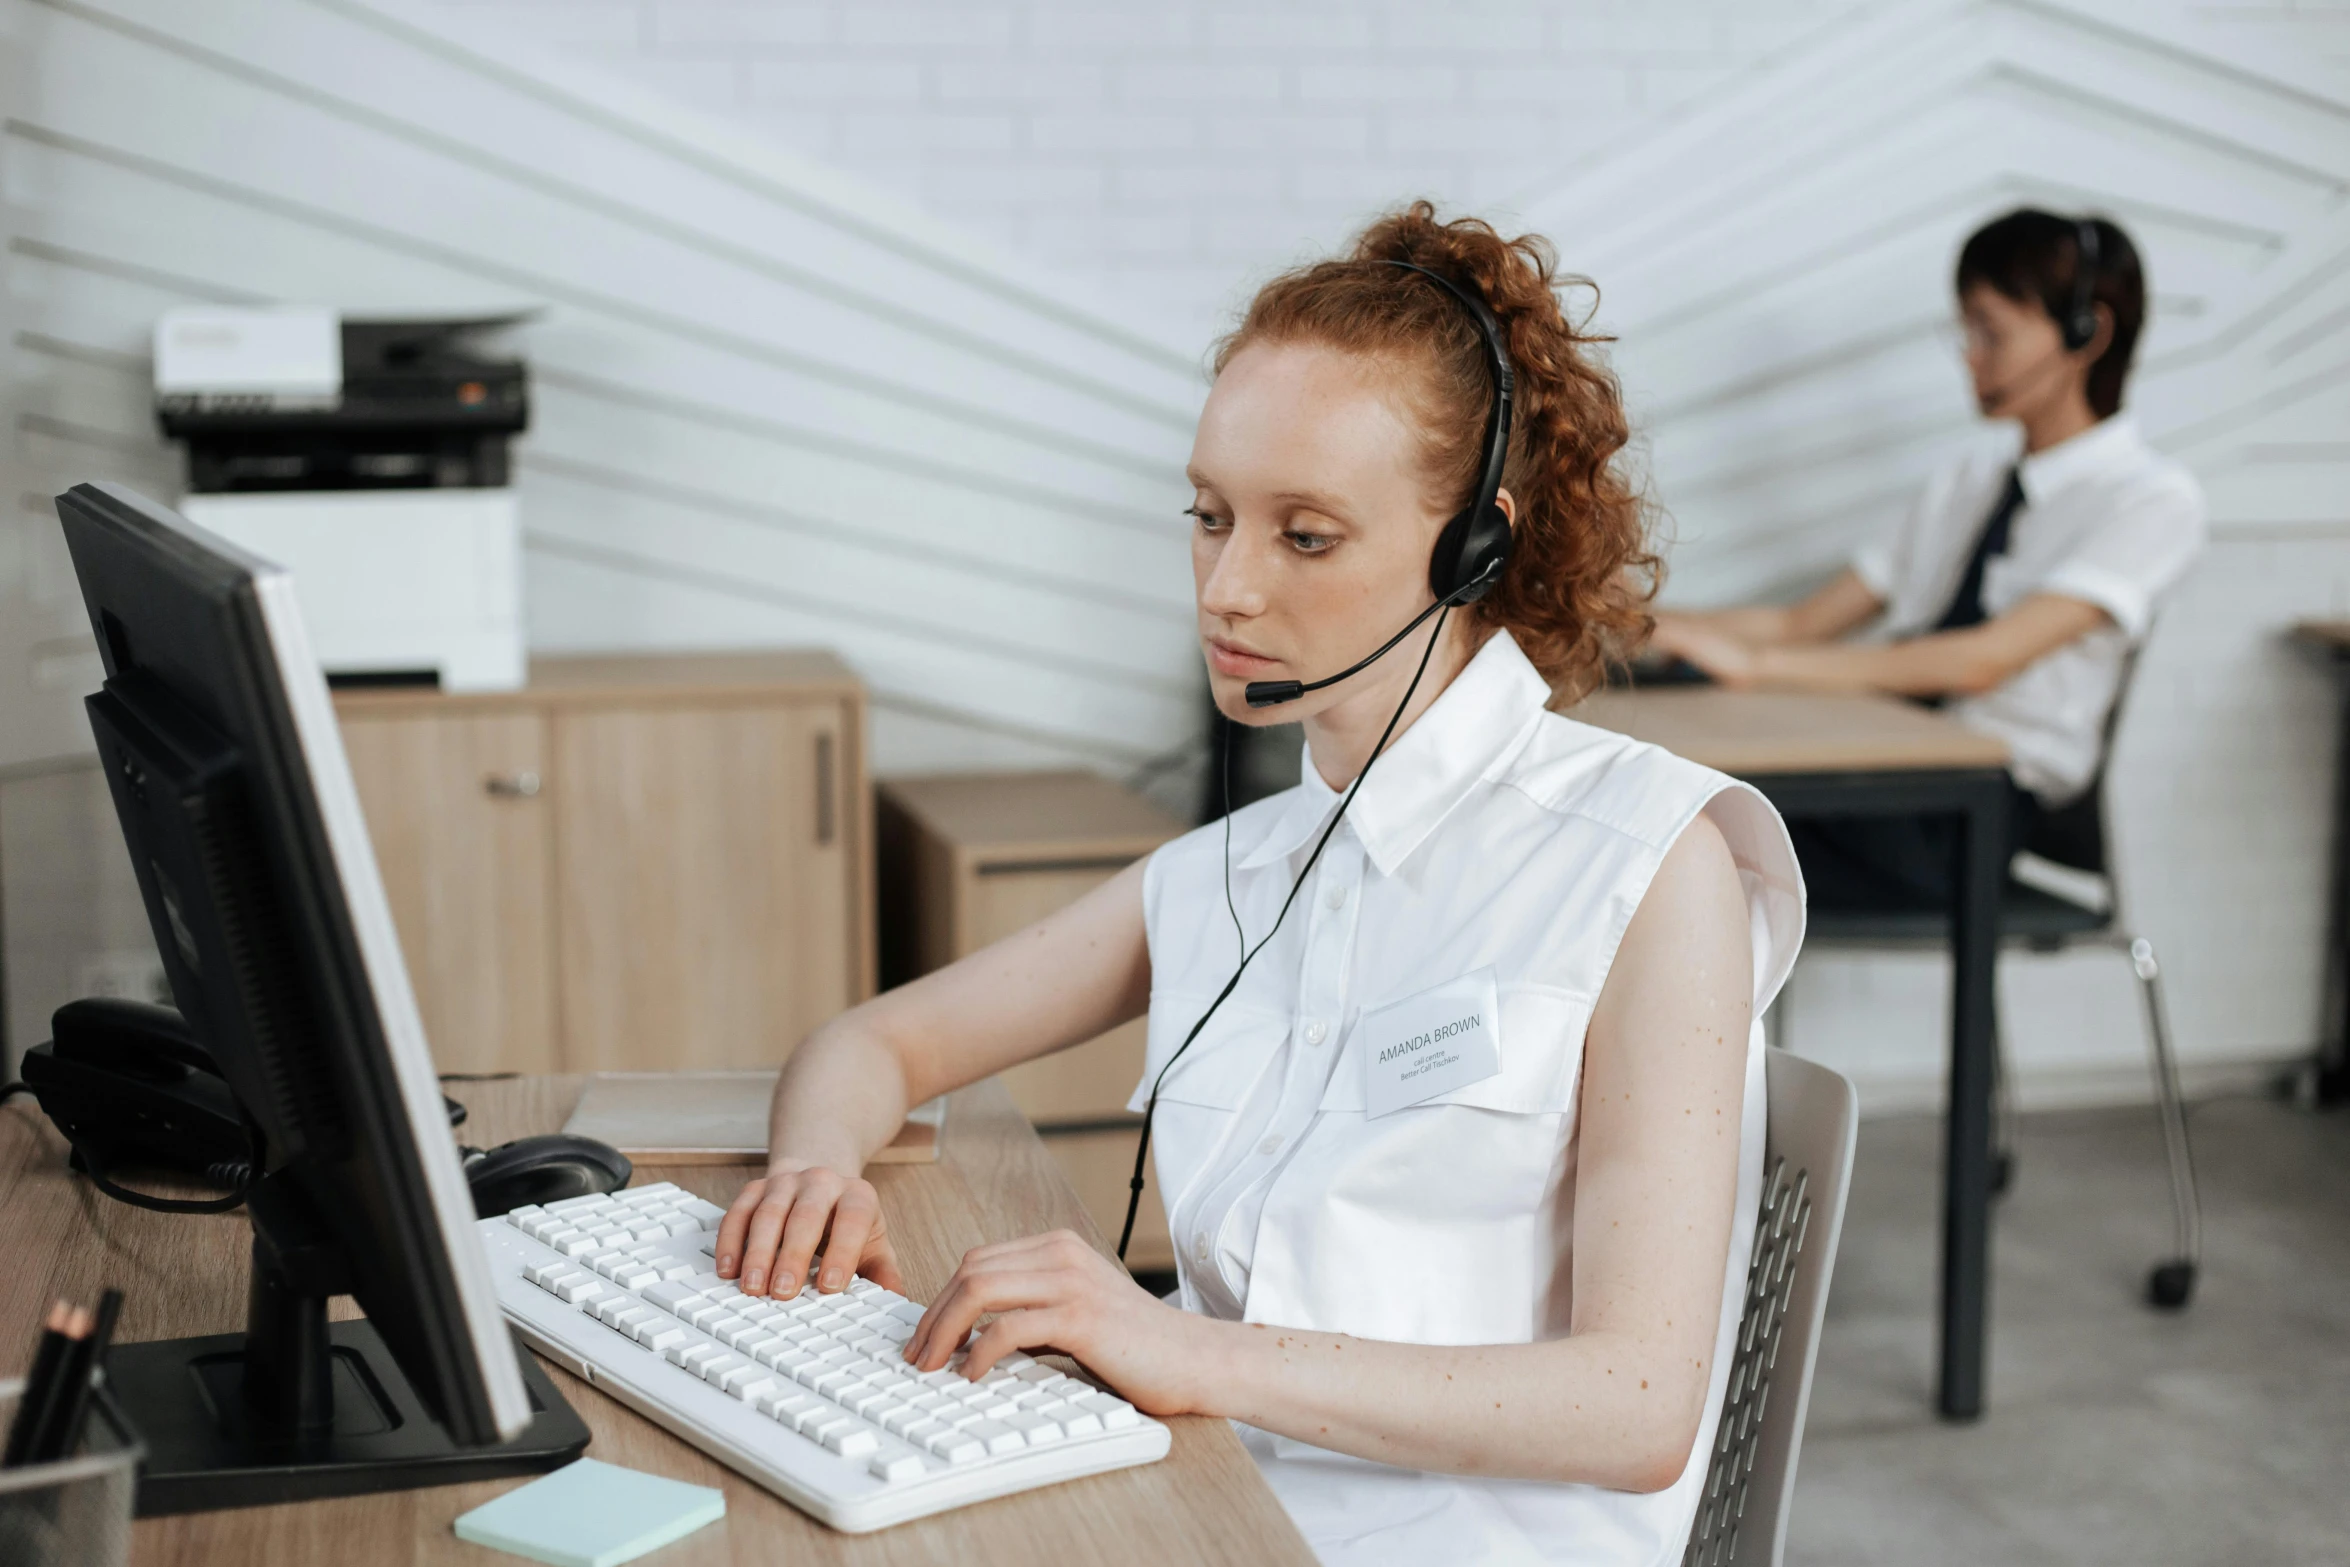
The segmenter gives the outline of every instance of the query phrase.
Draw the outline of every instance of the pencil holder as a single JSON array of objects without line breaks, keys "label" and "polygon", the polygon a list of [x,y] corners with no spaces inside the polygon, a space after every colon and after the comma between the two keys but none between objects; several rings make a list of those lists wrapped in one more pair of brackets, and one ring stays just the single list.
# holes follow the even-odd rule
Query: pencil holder
[{"label": "pencil holder", "polygon": [[[0,1562],[10,1567],[119,1567],[128,1560],[137,1469],[144,1453],[102,1386],[93,1398],[80,1452],[61,1461],[0,1469]],[[0,1430],[4,1428],[24,1387],[21,1380],[0,1381]]]}]

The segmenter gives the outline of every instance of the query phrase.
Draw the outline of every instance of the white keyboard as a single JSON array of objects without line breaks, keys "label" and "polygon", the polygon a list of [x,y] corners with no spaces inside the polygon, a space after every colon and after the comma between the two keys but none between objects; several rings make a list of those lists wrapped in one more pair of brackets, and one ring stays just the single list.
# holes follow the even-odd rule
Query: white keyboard
[{"label": "white keyboard", "polygon": [[834,1296],[807,1289],[788,1303],[746,1296],[713,1272],[714,1232],[724,1210],[667,1183],[525,1208],[480,1223],[504,1311],[531,1347],[834,1529],[869,1531],[965,1504],[1103,1471],[1155,1461],[1169,1451],[1170,1431],[1123,1401],[1021,1353],[1010,1355],[974,1384],[960,1374],[961,1352],[945,1370],[919,1373],[901,1357],[923,1308],[862,1278]]}]

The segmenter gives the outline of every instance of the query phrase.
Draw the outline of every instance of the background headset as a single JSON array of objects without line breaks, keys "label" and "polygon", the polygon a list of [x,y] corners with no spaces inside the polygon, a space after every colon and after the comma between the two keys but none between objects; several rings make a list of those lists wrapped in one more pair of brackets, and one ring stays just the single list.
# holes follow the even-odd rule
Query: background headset
[{"label": "background headset", "polygon": [[[1235,930],[1242,935],[1243,956],[1231,976],[1151,1082],[1130,1183],[1129,1202],[1116,1253],[1122,1262],[1130,1244],[1143,1189],[1153,1115],[1162,1081],[1235,989],[1255,956],[1273,938],[1415,694],[1451,608],[1483,598],[1499,580],[1511,553],[1512,533],[1497,501],[1513,423],[1514,379],[1500,323],[1479,294],[1430,269],[1408,261],[1381,258],[1376,262],[1416,273],[1441,287],[1461,304],[1478,328],[1494,390],[1477,482],[1469,504],[1446,523],[1432,550],[1428,579],[1435,601],[1367,657],[1331,676],[1314,681],[1251,682],[1244,693],[1250,707],[1276,706],[1348,679],[1376,662],[1433,615],[1437,619],[1415,674],[1362,769],[1346,793],[1287,894],[1270,931],[1251,947],[1233,914]],[[1225,746],[1221,766],[1225,841],[1224,870],[1227,907],[1233,908],[1230,887],[1230,745]]]},{"label": "background headset", "polygon": [[2076,352],[2086,347],[2096,336],[2098,324],[2094,306],[2094,291],[2101,259],[2101,238],[2095,219],[2084,217],[2076,220],[2076,273],[2071,306],[2058,324],[2066,351]]}]

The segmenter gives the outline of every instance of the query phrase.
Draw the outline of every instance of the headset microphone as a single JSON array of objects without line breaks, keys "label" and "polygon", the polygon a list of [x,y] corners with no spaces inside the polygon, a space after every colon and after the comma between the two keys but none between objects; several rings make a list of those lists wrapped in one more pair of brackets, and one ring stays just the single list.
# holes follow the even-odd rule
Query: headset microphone
[{"label": "headset microphone", "polygon": [[1296,700],[1305,694],[1339,683],[1359,673],[1386,655],[1431,616],[1482,595],[1503,563],[1497,560],[1476,579],[1432,603],[1402,629],[1368,656],[1336,674],[1312,682],[1284,681],[1251,682],[1245,689],[1245,699],[1251,708],[1269,707]]},{"label": "headset microphone", "polygon": [[[1124,1261],[1139,1209],[1159,1085],[1240,982],[1255,956],[1272,940],[1409,705],[1428,666],[1450,609],[1482,598],[1499,579],[1511,551],[1510,522],[1497,503],[1508,450],[1515,382],[1500,324],[1482,297],[1436,272],[1408,261],[1379,258],[1378,262],[1425,276],[1459,301],[1477,327],[1495,392],[1477,482],[1470,504],[1446,523],[1433,548],[1428,579],[1436,600],[1372,654],[1339,673],[1317,681],[1251,682],[1244,693],[1251,708],[1280,705],[1353,676],[1377,661],[1433,615],[1438,618],[1413,678],[1362,768],[1322,832],[1266,935],[1251,947],[1244,939],[1240,964],[1154,1078],[1146,1103],[1130,1185],[1129,1203],[1116,1253]],[[1225,763],[1226,894],[1230,904],[1230,834],[1229,753]]]}]

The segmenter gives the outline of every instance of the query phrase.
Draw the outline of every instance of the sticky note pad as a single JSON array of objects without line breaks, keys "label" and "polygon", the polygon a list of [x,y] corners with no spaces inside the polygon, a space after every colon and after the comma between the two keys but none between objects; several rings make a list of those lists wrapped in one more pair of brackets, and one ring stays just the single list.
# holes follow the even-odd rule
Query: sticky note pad
[{"label": "sticky note pad", "polygon": [[456,1518],[457,1537],[560,1567],[614,1567],[674,1541],[724,1516],[725,1506],[722,1492],[584,1458]]}]

